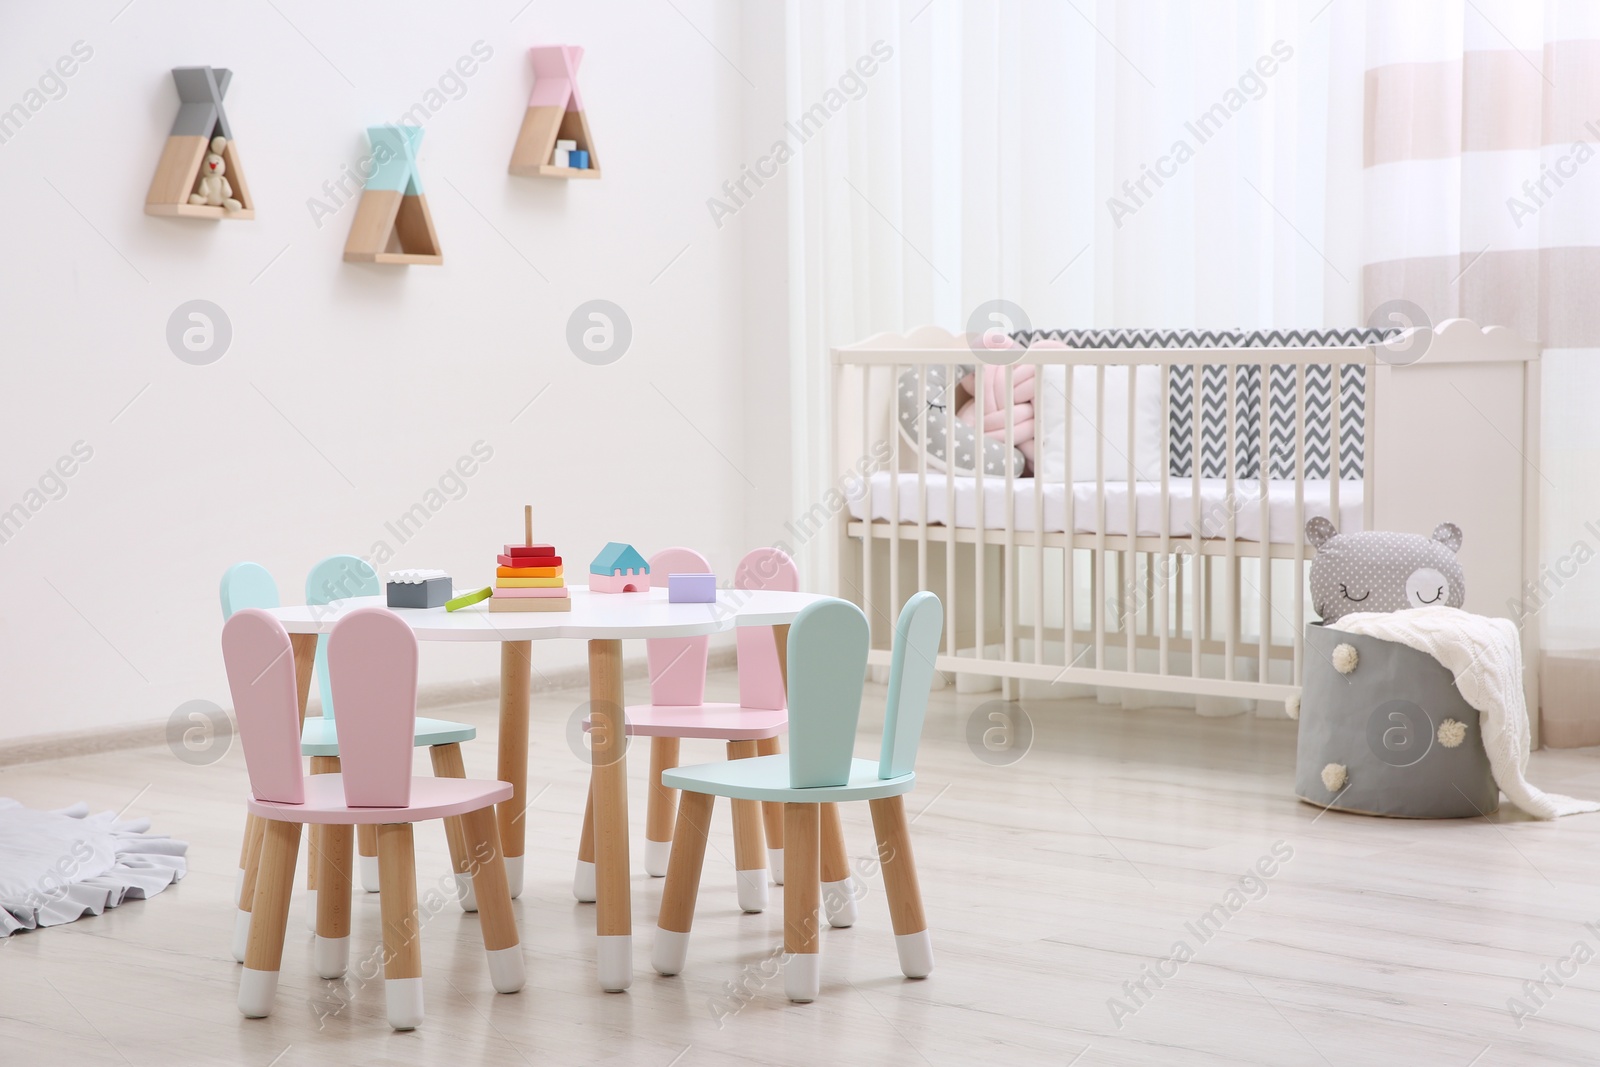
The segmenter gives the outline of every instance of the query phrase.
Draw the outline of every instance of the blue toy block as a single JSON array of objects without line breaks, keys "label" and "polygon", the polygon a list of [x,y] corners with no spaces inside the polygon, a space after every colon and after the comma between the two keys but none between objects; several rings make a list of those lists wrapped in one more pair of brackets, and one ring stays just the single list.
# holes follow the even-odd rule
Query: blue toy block
[{"label": "blue toy block", "polygon": [[585,150],[572,150],[568,152],[568,166],[573,169],[588,169],[589,165],[589,153]]},{"label": "blue toy block", "polygon": [[706,573],[674,573],[668,575],[668,600],[673,603],[714,603],[716,599],[716,579],[714,574]]}]

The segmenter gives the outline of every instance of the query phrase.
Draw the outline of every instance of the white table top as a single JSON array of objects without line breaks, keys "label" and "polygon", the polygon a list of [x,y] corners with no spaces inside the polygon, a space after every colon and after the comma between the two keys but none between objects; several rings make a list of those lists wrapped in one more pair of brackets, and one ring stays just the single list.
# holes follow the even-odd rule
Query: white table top
[{"label": "white table top", "polygon": [[[641,593],[595,594],[583,585],[569,588],[573,608],[567,612],[488,612],[486,601],[449,613],[442,607],[427,609],[390,608],[411,626],[418,640],[451,641],[512,641],[558,639],[621,639],[699,636],[728,631],[738,626],[766,626],[790,623],[805,606],[828,598],[818,594],[771,591],[718,589],[718,603],[669,603],[665,587]],[[385,596],[356,597],[323,605],[294,605],[269,610],[290,633],[326,633],[345,614],[362,607],[385,606]]]}]

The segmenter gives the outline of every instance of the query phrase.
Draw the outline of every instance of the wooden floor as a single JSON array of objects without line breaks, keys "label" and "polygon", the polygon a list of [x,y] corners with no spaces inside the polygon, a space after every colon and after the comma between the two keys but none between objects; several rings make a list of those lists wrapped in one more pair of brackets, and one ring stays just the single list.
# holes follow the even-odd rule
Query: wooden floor
[{"label": "wooden floor", "polygon": [[[0,1062],[8,1065],[187,1064],[524,1064],[713,1065],[1308,1064],[1595,1064],[1600,1056],[1600,823],[1600,815],[1539,824],[1505,810],[1491,819],[1424,824],[1322,812],[1291,797],[1294,724],[1157,711],[1123,712],[1084,702],[1030,702],[1032,749],[1009,766],[978,758],[992,706],[949,690],[937,693],[909,812],[937,955],[935,974],[918,982],[900,977],[865,809],[844,811],[851,853],[870,885],[857,927],[823,934],[822,999],[806,1007],[788,1003],[774,974],[781,937],[781,889],[764,915],[737,912],[726,809],[719,808],[686,974],[657,978],[647,964],[662,883],[641,873],[645,749],[631,758],[637,977],[629,994],[602,994],[594,981],[592,907],[573,902],[569,887],[587,774],[564,733],[581,692],[535,694],[526,891],[517,903],[529,978],[518,996],[492,993],[474,918],[448,907],[423,932],[427,1019],[420,1031],[396,1035],[384,1023],[382,982],[358,984],[342,1008],[333,984],[314,979],[298,897],[274,1016],[245,1021],[234,1007],[239,969],[228,953],[245,772],[237,745],[217,764],[194,768],[162,748],[0,769],[0,793],[43,809],[86,799],[95,810],[124,808],[191,842],[189,877],[158,898],[0,944]],[[1600,796],[1600,752],[1536,752],[1529,776],[1546,789]],[[478,704],[449,713],[479,723],[481,740],[465,747],[469,775],[493,776],[493,705]],[[449,869],[442,829],[434,823],[418,830],[419,884],[437,880]],[[369,958],[380,934],[377,897],[357,895],[352,961]],[[1240,881],[1276,849],[1272,878]],[[712,697],[732,695],[732,676],[717,675]],[[716,753],[685,743],[685,762]],[[1533,1015],[1514,1018],[1511,997]]]}]

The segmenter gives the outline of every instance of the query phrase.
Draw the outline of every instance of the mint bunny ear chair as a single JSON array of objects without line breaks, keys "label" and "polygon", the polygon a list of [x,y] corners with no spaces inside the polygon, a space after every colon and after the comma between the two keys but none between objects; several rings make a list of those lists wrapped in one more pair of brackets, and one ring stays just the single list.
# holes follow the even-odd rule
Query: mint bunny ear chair
[{"label": "mint bunny ear chair", "polygon": [[785,991],[796,1002],[814,1001],[820,989],[819,930],[821,805],[855,801],[869,801],[902,971],[916,979],[931,974],[933,959],[902,799],[915,785],[914,765],[925,718],[943,620],[943,606],[934,594],[921,591],[909,599],[896,624],[882,747],[878,760],[853,758],[869,645],[868,622],[858,606],[842,600],[825,600],[805,608],[792,623],[787,644],[790,752],[664,771],[661,783],[683,792],[652,959],[657,972],[675,976],[684,966],[715,796],[784,804],[785,839]]}]

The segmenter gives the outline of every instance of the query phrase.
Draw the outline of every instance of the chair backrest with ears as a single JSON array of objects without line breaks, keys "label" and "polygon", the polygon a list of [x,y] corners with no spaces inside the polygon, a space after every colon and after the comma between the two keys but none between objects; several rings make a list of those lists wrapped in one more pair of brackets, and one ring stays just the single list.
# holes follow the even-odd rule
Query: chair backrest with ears
[{"label": "chair backrest with ears", "polygon": [[301,729],[295,667],[290,638],[279,621],[259,608],[240,608],[223,624],[222,641],[224,661],[253,795],[259,801],[289,804],[305,803],[300,743]]},{"label": "chair backrest with ears", "polygon": [[[784,680],[771,627],[740,627],[736,633],[740,703],[743,707],[774,710],[782,709],[787,705]],[[799,573],[793,560],[781,550],[769,547],[752,550],[738,563],[734,578],[734,588],[742,590],[799,591]]]},{"label": "chair backrest with ears", "polygon": [[274,608],[280,606],[279,592],[270,572],[260,565],[252,562],[239,562],[228,568],[221,579],[220,592],[221,607],[225,621],[239,610],[247,608]]},{"label": "chair backrest with ears", "polygon": [[[305,600],[307,605],[324,605],[351,597],[377,595],[382,591],[376,573],[370,564],[353,555],[335,555],[318,562],[309,572],[306,582]],[[323,717],[331,719],[335,718],[333,699],[327,666],[327,635],[319,637],[315,660]]]},{"label": "chair backrest with ears", "polygon": [[942,603],[933,592],[919,591],[906,602],[896,623],[889,678],[879,775],[882,780],[899,777],[913,770],[927,711],[944,618]]},{"label": "chair backrest with ears", "polygon": [[[709,641],[705,636],[686,638],[658,638],[645,640],[650,680],[651,704],[661,706],[696,706],[703,703],[705,687]],[[702,554],[687,548],[675,547],[657,551],[649,560],[652,585],[665,589],[669,573],[709,573],[713,568]]]},{"label": "chair backrest with ears", "polygon": [[384,607],[368,607],[351,612],[336,623],[327,639],[330,680],[341,710],[336,723],[346,804],[357,807],[404,807],[410,803],[418,669],[417,640],[409,625]]},{"label": "chair backrest with ears", "polygon": [[868,659],[869,629],[866,617],[856,605],[840,599],[827,599],[807,605],[796,617],[789,631],[787,654],[789,673],[789,764],[792,787],[838,786],[848,783]]}]

